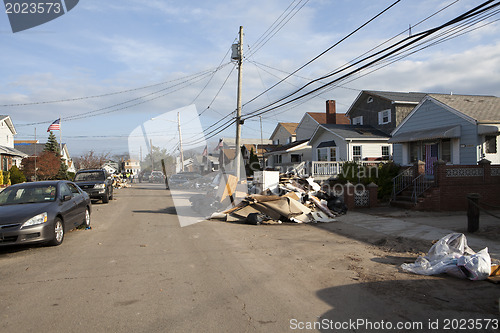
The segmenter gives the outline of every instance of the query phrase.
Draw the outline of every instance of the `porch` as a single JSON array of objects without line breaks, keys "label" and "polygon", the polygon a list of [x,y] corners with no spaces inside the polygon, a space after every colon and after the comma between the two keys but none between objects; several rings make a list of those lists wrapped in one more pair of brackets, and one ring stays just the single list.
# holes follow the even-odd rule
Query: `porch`
[{"label": "porch", "polygon": [[[340,174],[351,171],[343,168],[344,164],[350,162],[342,161],[313,161],[311,164],[311,175],[314,179],[319,181],[337,177]],[[361,166],[376,167],[381,163],[385,163],[388,161],[356,161],[357,164]]]},{"label": "porch", "polygon": [[464,211],[467,207],[467,193],[478,193],[484,202],[490,205],[500,206],[500,197],[497,192],[500,187],[500,165],[491,165],[490,161],[483,159],[476,165],[448,165],[441,160],[434,163],[433,178],[427,176],[425,170],[425,163],[421,161],[403,171],[393,179],[393,193],[391,204],[409,209],[439,211]]}]

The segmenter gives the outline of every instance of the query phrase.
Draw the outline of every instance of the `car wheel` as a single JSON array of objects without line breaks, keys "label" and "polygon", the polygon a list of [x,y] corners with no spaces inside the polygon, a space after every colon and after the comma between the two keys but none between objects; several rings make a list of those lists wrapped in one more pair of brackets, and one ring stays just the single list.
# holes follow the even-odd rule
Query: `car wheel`
[{"label": "car wheel", "polygon": [[49,245],[56,246],[61,245],[64,239],[64,228],[62,220],[60,218],[56,217],[54,221],[53,232],[54,233],[53,238],[49,243]]},{"label": "car wheel", "polygon": [[104,203],[108,203],[109,201],[109,195],[107,192],[102,199],[103,204]]},{"label": "car wheel", "polygon": [[82,225],[86,227],[87,228],[89,228],[91,223],[90,212],[89,208],[87,207],[85,211],[85,215]]}]

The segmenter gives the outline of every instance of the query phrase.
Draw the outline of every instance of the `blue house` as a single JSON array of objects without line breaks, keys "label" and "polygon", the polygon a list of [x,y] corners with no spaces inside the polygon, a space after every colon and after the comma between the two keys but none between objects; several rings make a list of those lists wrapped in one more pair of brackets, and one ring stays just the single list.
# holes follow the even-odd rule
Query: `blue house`
[{"label": "blue house", "polygon": [[494,164],[500,164],[499,140],[500,128],[500,98],[491,96],[428,94],[393,131],[389,143],[393,143],[393,158],[396,163],[403,165],[409,165],[419,161],[424,161],[426,174],[433,174],[433,163],[441,159],[448,164],[459,165],[475,165],[480,159],[488,159]]}]

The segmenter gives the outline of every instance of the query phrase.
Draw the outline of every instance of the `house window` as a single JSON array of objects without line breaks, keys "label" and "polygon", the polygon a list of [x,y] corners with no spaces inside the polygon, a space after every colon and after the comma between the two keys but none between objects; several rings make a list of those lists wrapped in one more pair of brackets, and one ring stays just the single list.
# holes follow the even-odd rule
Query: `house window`
[{"label": "house window", "polygon": [[409,147],[409,161],[410,163],[417,162],[419,158],[419,144],[416,142],[410,142]]},{"label": "house window", "polygon": [[287,140],[287,144],[290,144],[292,142],[292,138],[290,137],[288,137]]},{"label": "house window", "polygon": [[294,163],[300,163],[302,160],[302,156],[299,154],[291,154],[291,162]]},{"label": "house window", "polygon": [[352,119],[352,124],[355,125],[363,125],[363,116],[359,116]]},{"label": "house window", "polygon": [[273,144],[276,145],[280,144],[279,143],[279,140],[273,140]]},{"label": "house window", "polygon": [[446,162],[451,162],[451,143],[450,139],[446,139],[441,141],[441,159]]},{"label": "house window", "polygon": [[336,153],[336,149],[335,147],[331,147],[329,148],[330,152],[330,156],[329,160],[332,161],[337,161]]},{"label": "house window", "polygon": [[328,153],[327,148],[318,148],[317,151],[317,160],[320,161],[327,161],[328,159]]},{"label": "house window", "polygon": [[3,171],[7,172],[8,170],[8,162],[7,157],[4,156],[2,159],[3,160],[2,163],[3,164],[2,167]]},{"label": "house window", "polygon": [[391,122],[391,111],[392,110],[388,109],[386,110],[385,110],[378,112],[378,123],[379,125],[386,124]]},{"label": "house window", "polygon": [[353,161],[360,161],[362,157],[361,152],[361,146],[353,146]]},{"label": "house window", "polygon": [[381,147],[382,151],[382,159],[387,160],[390,158],[390,151],[389,146],[383,146]]},{"label": "house window", "polygon": [[281,164],[282,162],[282,155],[274,155],[274,163],[277,164]]},{"label": "house window", "polygon": [[497,152],[497,136],[485,136],[486,149],[486,153],[489,154],[496,154]]},{"label": "house window", "polygon": [[367,99],[367,103],[372,103],[373,101],[373,97],[371,96],[370,95]]}]

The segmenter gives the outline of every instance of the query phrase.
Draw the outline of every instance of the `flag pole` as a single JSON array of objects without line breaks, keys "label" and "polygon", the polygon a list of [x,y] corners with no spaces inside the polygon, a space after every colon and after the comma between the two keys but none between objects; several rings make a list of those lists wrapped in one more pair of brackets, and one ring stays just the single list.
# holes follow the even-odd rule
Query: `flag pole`
[{"label": "flag pole", "polygon": [[36,126],[34,129],[35,139],[34,147],[35,146],[34,163],[34,180],[37,181],[37,141]]},{"label": "flag pole", "polygon": [[62,145],[62,120],[60,116],[59,120],[59,124],[60,138],[60,151],[61,157],[63,156]]}]

